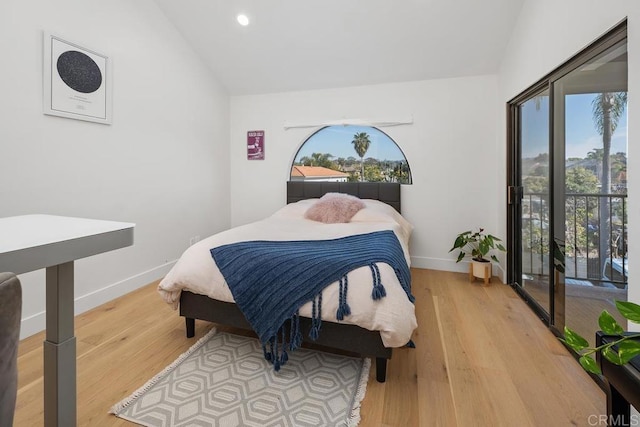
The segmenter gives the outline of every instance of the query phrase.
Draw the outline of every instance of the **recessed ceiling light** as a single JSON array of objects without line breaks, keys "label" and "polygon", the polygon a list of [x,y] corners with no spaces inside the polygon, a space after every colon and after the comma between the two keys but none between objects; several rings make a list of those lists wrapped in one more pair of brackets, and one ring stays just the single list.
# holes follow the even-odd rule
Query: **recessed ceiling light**
[{"label": "recessed ceiling light", "polygon": [[249,23],[249,19],[246,15],[242,14],[240,14],[237,16],[237,20],[239,24],[243,26],[247,26]]}]

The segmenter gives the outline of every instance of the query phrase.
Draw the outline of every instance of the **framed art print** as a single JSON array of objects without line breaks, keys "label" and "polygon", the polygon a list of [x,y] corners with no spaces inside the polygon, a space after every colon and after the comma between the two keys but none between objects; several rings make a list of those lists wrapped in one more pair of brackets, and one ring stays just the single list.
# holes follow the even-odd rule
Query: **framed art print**
[{"label": "framed art print", "polygon": [[247,131],[247,156],[248,160],[265,160],[265,147],[264,142],[265,132],[262,130],[255,131]]},{"label": "framed art print", "polygon": [[111,124],[112,106],[111,62],[108,56],[61,38],[45,31],[44,36],[44,113],[46,114],[106,124]]}]

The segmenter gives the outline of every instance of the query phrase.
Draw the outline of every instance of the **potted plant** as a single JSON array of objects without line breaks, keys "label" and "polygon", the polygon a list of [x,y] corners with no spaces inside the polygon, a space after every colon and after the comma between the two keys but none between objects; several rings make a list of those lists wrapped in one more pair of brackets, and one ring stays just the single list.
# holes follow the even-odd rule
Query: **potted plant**
[{"label": "potted plant", "polygon": [[[626,333],[611,314],[607,310],[603,310],[598,320],[600,329],[606,334],[616,337],[615,341],[610,342],[606,344],[594,347],[590,346],[588,341],[569,327],[565,326],[564,331],[565,338],[560,340],[576,352],[579,356],[579,362],[584,369],[589,372],[595,374],[601,374],[600,369],[596,361],[592,356],[599,351],[608,360],[617,365],[623,365],[627,363],[632,359],[640,354],[640,342],[634,340],[640,338],[640,333]],[[640,324],[640,305],[630,302],[614,300],[616,308],[623,317],[634,323]]]},{"label": "potted plant", "polygon": [[499,262],[497,258],[491,251],[497,250],[505,252],[506,250],[498,237],[485,233],[483,228],[479,228],[479,232],[467,231],[459,234],[456,238],[453,246],[449,252],[460,249],[456,262],[459,262],[469,255],[471,258],[470,277],[474,277],[483,278],[487,284],[490,271],[491,260]]},{"label": "potted plant", "polygon": [[[606,334],[618,338],[613,341],[602,345],[591,347],[586,339],[569,327],[564,326],[564,338],[560,338],[561,341],[578,354],[581,366],[587,371],[593,374],[601,374],[600,368],[593,356],[599,353],[613,364],[623,365],[640,354],[640,342],[634,341],[640,338],[640,333],[626,333],[616,320],[607,310],[602,310],[598,320],[600,330]],[[640,305],[632,302],[614,300],[615,305],[621,316],[634,323],[640,324]],[[560,273],[565,273],[565,246],[554,239],[553,247],[554,267]]]}]

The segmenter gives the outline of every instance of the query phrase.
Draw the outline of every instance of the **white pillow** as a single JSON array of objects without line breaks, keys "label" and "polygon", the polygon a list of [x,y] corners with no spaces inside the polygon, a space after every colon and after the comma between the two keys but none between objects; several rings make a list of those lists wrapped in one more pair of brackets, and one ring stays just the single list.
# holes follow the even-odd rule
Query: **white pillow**
[{"label": "white pillow", "polygon": [[286,218],[303,218],[306,212],[318,199],[305,199],[297,202],[288,204],[276,211],[271,217]]},{"label": "white pillow", "polygon": [[366,207],[358,212],[352,217],[350,222],[393,222],[399,225],[408,240],[414,228],[412,224],[409,222],[398,212],[391,206],[381,201],[370,199],[362,199]]}]

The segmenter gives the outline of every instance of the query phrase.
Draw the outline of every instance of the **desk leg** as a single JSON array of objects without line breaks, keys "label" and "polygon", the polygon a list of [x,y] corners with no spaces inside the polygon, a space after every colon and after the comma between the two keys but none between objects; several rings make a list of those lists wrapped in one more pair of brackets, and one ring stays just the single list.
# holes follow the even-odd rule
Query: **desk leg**
[{"label": "desk leg", "polygon": [[44,409],[45,427],[59,426],[70,427],[76,426],[77,421],[76,406],[76,342],[74,335],[74,263],[72,261],[46,269],[46,339],[44,343]]}]

